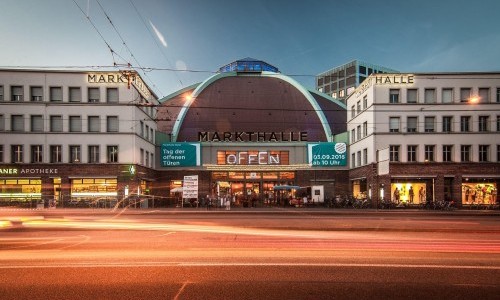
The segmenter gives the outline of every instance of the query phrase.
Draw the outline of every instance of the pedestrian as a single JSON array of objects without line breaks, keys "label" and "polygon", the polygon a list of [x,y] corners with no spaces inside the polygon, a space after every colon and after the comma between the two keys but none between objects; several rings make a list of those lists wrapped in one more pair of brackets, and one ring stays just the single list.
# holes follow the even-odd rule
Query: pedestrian
[{"label": "pedestrian", "polygon": [[225,206],[227,211],[231,210],[230,209],[231,201],[230,202],[230,197],[227,197],[226,199]]}]

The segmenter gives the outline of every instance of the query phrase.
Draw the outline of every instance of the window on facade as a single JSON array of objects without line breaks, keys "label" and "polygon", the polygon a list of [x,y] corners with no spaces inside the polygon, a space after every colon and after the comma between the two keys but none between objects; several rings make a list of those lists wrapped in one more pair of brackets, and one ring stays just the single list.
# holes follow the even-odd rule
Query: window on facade
[{"label": "window on facade", "polygon": [[4,101],[4,89],[3,85],[0,85],[0,101]]},{"label": "window on facade", "polygon": [[149,127],[147,124],[145,127],[145,135],[146,133],[145,139],[148,140],[149,138]]},{"label": "window on facade", "polygon": [[471,160],[471,145],[461,145],[461,162],[470,162]]},{"label": "window on facade", "polygon": [[42,163],[43,161],[43,149],[42,145],[32,145],[31,148],[31,163]]},{"label": "window on facade", "polygon": [[451,116],[444,116],[442,120],[443,120],[442,125],[442,131],[445,132],[452,132],[452,123],[453,117]]},{"label": "window on facade", "polygon": [[5,131],[5,119],[3,114],[0,114],[0,131]]},{"label": "window on facade", "polygon": [[489,116],[479,116],[479,130],[480,132],[484,132],[489,131]]},{"label": "window on facade", "polygon": [[389,99],[389,103],[399,103],[399,98],[400,90],[398,89],[390,89]]},{"label": "window on facade", "polygon": [[398,145],[391,145],[390,148],[390,161],[393,162],[398,162],[399,160],[399,152],[400,146]]},{"label": "window on facade", "polygon": [[453,156],[452,158],[453,150],[453,145],[443,145],[443,162],[452,162]]},{"label": "window on facade", "polygon": [[478,92],[479,94],[479,102],[484,103],[488,103],[490,102],[490,98],[489,93],[490,95],[490,89],[488,88],[479,88]]},{"label": "window on facade", "polygon": [[489,145],[479,145],[479,162],[488,162],[489,160]]},{"label": "window on facade", "polygon": [[367,149],[363,149],[363,164],[366,165],[368,164],[368,158]]},{"label": "window on facade", "polygon": [[[500,116],[497,116],[496,125],[496,130],[500,132]],[[1,123],[0,125],[1,127]]]},{"label": "window on facade", "polygon": [[354,118],[356,114],[355,113],[355,106],[353,106],[355,105],[351,106],[351,118]]},{"label": "window on facade", "polygon": [[417,152],[418,146],[416,145],[408,145],[407,148],[407,161],[410,162],[416,162],[417,160]]},{"label": "window on facade", "polygon": [[460,101],[463,102],[468,102],[471,96],[471,88],[461,88],[460,91]]},{"label": "window on facade", "polygon": [[389,131],[392,132],[399,132],[400,124],[400,118],[398,117],[390,117],[389,122]]},{"label": "window on facade", "polygon": [[425,117],[424,122],[424,128],[425,132],[434,132],[435,130],[435,117]]},{"label": "window on facade", "polygon": [[355,157],[355,153],[352,153],[351,156],[351,167],[353,168],[357,167],[356,166],[355,162],[356,164]]},{"label": "window on facade", "polygon": [[63,100],[63,94],[62,87],[50,87],[49,94],[50,92],[50,101],[53,102],[62,102]]},{"label": "window on facade", "polygon": [[51,145],[50,148],[50,162],[53,163],[61,163],[62,161],[62,146],[60,145]]},{"label": "window on facade", "polygon": [[71,145],[70,147],[69,145],[70,157],[70,163],[77,163],[81,162],[81,147],[78,145]]},{"label": "window on facade", "polygon": [[100,117],[98,116],[88,116],[88,131],[91,132],[100,132]]},{"label": "window on facade", "polygon": [[407,89],[407,103],[417,103],[417,89]]},{"label": "window on facade", "polygon": [[70,87],[69,90],[69,102],[81,102],[82,100],[81,90],[80,87]]},{"label": "window on facade", "polygon": [[81,116],[69,116],[69,131],[72,132],[81,132],[82,130],[82,121]]},{"label": "window on facade", "polygon": [[366,137],[367,135],[368,127],[367,122],[364,122],[363,125],[363,137]]},{"label": "window on facade", "polygon": [[50,131],[53,132],[62,132],[63,130],[63,121],[62,116],[50,116]]},{"label": "window on facade", "polygon": [[14,163],[23,163],[24,161],[23,149],[23,145],[11,145],[11,162]]},{"label": "window on facade", "polygon": [[424,94],[424,103],[436,103],[436,96],[435,89],[425,89]]},{"label": "window on facade", "polygon": [[117,163],[118,161],[118,146],[114,146],[116,145],[112,146],[107,146],[107,162],[110,163]]},{"label": "window on facade", "polygon": [[0,145],[0,163],[4,163],[5,162],[4,159],[4,146],[2,145]]},{"label": "window on facade", "polygon": [[154,129],[152,128],[150,128],[150,140],[153,144],[154,142]]},{"label": "window on facade", "polygon": [[360,125],[358,126],[357,127],[357,139],[360,140],[362,138],[361,133],[362,135],[361,129],[361,125]]},{"label": "window on facade", "polygon": [[118,88],[107,88],[107,102],[110,103],[118,103],[119,101]]},{"label": "window on facade", "polygon": [[366,94],[363,98],[363,110],[367,109],[367,97]]},{"label": "window on facade", "polygon": [[25,131],[24,120],[24,116],[22,115],[12,115],[11,118],[11,130],[17,132],[23,132]]},{"label": "window on facade", "polygon": [[145,158],[145,165],[149,167],[149,151],[146,151]]},{"label": "window on facade", "polygon": [[361,101],[357,101],[357,113],[358,115],[361,111]]},{"label": "window on facade", "polygon": [[140,164],[143,165],[144,165],[144,149],[141,148],[140,151]]},{"label": "window on facade", "polygon": [[499,103],[500,103],[500,88],[497,88],[496,91],[496,102]]},{"label": "window on facade", "polygon": [[100,102],[100,89],[98,88],[93,87],[89,87],[88,90],[88,102],[91,103],[96,103]]},{"label": "window on facade", "polygon": [[500,145],[497,145],[497,162],[500,162]]},{"label": "window on facade", "polygon": [[417,132],[418,124],[418,118],[416,117],[407,117],[407,132]]},{"label": "window on facade", "polygon": [[31,101],[35,102],[39,102],[43,101],[43,88],[40,86],[32,86],[31,88],[30,86],[31,100]]},{"label": "window on facade", "polygon": [[351,132],[351,141],[352,145],[356,140],[354,139],[356,138],[355,133],[355,129],[352,129]]},{"label": "window on facade", "polygon": [[99,163],[100,161],[100,156],[99,145],[89,145],[88,148],[88,156],[89,154],[88,161],[90,163]]},{"label": "window on facade", "polygon": [[140,132],[140,136],[143,137],[144,137],[144,122],[142,121],[140,121],[139,128]]},{"label": "window on facade", "polygon": [[443,88],[442,91],[442,103],[450,103],[454,102],[453,99],[453,89],[451,88]]},{"label": "window on facade", "polygon": [[460,126],[461,128],[461,132],[469,132],[470,130],[470,116],[461,116]]},{"label": "window on facade", "polygon": [[24,99],[23,86],[11,86],[11,101],[19,102],[20,101],[24,101]]},{"label": "window on facade", "polygon": [[31,122],[30,126],[31,132],[43,132],[44,130],[44,125],[43,116],[41,115],[31,115],[30,120]]},{"label": "window on facade", "polygon": [[150,155],[150,167],[153,168],[154,164],[154,155],[152,152]]},{"label": "window on facade", "polygon": [[361,166],[362,159],[361,155],[361,151],[358,151],[357,154],[357,165],[360,166]]},{"label": "window on facade", "polygon": [[119,131],[119,127],[118,116],[107,116],[107,132],[117,132]]},{"label": "window on facade", "polygon": [[424,149],[425,157],[426,158],[424,158],[426,162],[434,162],[435,160],[435,146],[433,145],[425,145]]}]

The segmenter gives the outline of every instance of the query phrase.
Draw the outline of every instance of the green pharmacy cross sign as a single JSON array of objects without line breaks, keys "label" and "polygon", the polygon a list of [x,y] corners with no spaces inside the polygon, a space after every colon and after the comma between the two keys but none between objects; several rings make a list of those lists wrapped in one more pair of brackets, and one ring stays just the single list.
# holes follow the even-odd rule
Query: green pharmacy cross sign
[{"label": "green pharmacy cross sign", "polygon": [[347,166],[347,145],[344,143],[308,143],[307,147],[308,149],[308,161],[309,165],[314,166]]},{"label": "green pharmacy cross sign", "polygon": [[201,148],[200,143],[165,143],[161,145],[161,167],[176,167],[197,166],[201,166],[201,159],[200,150]]}]

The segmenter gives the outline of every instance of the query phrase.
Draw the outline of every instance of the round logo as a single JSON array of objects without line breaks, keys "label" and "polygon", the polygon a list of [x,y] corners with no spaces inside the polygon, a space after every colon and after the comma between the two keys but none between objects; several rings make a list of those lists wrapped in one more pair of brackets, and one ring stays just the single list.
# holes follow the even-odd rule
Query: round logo
[{"label": "round logo", "polygon": [[336,143],[334,147],[335,151],[339,154],[342,154],[346,152],[347,148],[345,143]]}]

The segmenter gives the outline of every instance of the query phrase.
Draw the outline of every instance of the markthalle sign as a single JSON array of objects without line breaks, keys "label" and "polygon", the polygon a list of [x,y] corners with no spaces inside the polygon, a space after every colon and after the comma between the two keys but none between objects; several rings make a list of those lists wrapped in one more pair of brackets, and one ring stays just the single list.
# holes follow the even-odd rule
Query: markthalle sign
[{"label": "markthalle sign", "polygon": [[161,145],[161,167],[176,167],[197,166],[201,166],[201,147],[199,143],[165,143]]}]

